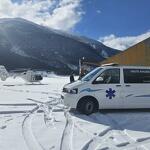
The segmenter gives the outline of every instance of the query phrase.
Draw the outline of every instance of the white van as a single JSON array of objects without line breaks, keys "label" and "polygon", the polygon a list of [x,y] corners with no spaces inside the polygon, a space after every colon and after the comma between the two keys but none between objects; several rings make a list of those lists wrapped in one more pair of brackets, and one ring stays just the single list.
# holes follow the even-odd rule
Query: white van
[{"label": "white van", "polygon": [[78,80],[75,82],[65,85],[63,89],[62,96],[63,101],[64,99],[64,104],[72,108],[76,108],[79,112],[86,114],[90,114],[94,112],[98,111],[98,109],[117,109],[144,108],[150,108],[150,67],[134,66],[125,66],[113,65],[111,66],[107,66],[99,67],[93,70],[80,80]]}]

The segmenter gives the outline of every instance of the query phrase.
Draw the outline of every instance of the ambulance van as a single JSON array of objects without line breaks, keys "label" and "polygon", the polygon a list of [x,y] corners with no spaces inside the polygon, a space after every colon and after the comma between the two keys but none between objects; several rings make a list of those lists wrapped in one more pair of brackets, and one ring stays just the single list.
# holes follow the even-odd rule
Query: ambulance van
[{"label": "ambulance van", "polygon": [[68,84],[63,87],[62,98],[64,102],[64,104],[70,107],[70,108],[74,108],[78,110],[80,112],[88,115],[92,113],[96,112],[100,109],[122,109],[145,108],[150,108],[150,67],[136,66],[130,66],[110,65],[105,65],[107,66],[98,67],[79,80],[76,81],[72,83]]}]

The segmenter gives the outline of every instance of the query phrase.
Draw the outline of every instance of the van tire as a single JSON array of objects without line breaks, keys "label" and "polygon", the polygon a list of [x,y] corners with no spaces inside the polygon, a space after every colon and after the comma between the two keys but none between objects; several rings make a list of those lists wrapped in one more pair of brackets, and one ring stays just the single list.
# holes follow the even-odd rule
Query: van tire
[{"label": "van tire", "polygon": [[93,113],[98,111],[99,106],[98,102],[95,98],[90,96],[86,96],[86,97],[81,98],[78,103],[77,106],[77,110],[81,113],[88,115],[92,114]]}]

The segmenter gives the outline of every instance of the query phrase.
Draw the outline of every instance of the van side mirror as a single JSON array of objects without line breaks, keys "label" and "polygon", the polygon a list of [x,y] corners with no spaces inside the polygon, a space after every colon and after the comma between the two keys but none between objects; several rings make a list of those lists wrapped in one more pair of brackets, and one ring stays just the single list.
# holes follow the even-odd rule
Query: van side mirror
[{"label": "van side mirror", "polygon": [[96,81],[97,82],[103,82],[104,81],[103,76],[102,78],[101,76],[97,78]]}]

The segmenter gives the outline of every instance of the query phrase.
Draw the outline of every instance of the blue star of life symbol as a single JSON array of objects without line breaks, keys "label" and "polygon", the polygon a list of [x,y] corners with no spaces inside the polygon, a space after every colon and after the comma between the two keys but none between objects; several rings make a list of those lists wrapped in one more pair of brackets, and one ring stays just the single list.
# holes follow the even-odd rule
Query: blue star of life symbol
[{"label": "blue star of life symbol", "polygon": [[106,90],[106,97],[109,97],[107,98],[112,99],[114,96],[115,98],[115,92],[117,91],[113,90],[111,89],[113,88],[109,88],[109,90]]}]

